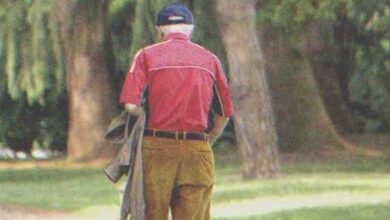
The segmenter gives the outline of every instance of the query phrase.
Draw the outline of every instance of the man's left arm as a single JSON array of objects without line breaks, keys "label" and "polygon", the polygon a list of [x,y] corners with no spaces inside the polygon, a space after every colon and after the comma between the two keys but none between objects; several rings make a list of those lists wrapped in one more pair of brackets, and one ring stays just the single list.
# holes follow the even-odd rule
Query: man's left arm
[{"label": "man's left arm", "polygon": [[233,113],[233,106],[230,93],[228,86],[227,80],[226,78],[220,62],[217,57],[215,63],[216,67],[215,84],[214,90],[215,102],[213,107],[216,114],[214,115],[213,122],[213,127],[209,134],[209,140],[211,144],[214,144],[216,140],[220,137],[228,122]]}]

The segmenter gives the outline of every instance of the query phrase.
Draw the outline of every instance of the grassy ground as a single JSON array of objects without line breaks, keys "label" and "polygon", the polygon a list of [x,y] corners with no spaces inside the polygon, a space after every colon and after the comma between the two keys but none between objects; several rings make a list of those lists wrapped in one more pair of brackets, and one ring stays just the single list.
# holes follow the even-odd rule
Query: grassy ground
[{"label": "grassy ground", "polygon": [[370,205],[366,205],[362,204],[343,207],[331,207],[309,208],[303,208],[295,210],[287,211],[281,211],[273,214],[265,215],[254,215],[245,217],[223,218],[214,218],[217,220],[231,220],[286,220],[330,220],[328,219],[337,220],[368,220],[370,219],[385,220],[390,218],[389,209],[390,211],[390,205],[387,203],[382,203],[380,204]]},{"label": "grassy ground", "polygon": [[118,201],[118,195],[116,189],[106,180],[104,175],[100,169],[67,169],[36,168],[27,170],[0,170],[0,203],[7,204],[15,204],[19,205],[60,210],[72,211],[90,206],[112,204]]},{"label": "grassy ground", "polygon": [[[310,163],[296,162],[283,165],[283,175],[279,178],[268,180],[259,180],[243,181],[241,177],[238,162],[217,160],[217,178],[214,191],[212,216],[217,220],[228,219],[232,220],[255,219],[273,220],[280,219],[292,220],[305,219],[309,220],[348,219],[360,220],[373,219],[390,219],[390,161],[386,155],[367,158],[362,157],[351,160],[343,160],[325,163],[321,162]],[[111,184],[105,177],[100,168],[74,168],[70,169],[57,167],[55,168],[34,168],[17,170],[13,169],[0,169],[0,204],[12,204],[56,210],[62,210],[80,215],[86,212],[96,212],[97,207],[110,207],[111,212],[117,212],[118,198],[117,185]]]},{"label": "grassy ground", "polygon": [[239,175],[231,170],[227,172],[222,170],[216,184],[214,195],[214,219],[225,220],[259,219],[270,220],[283,219],[290,220],[306,219],[304,220],[353,219],[363,220],[372,219],[390,219],[390,176],[388,172],[390,165],[386,160],[371,159],[327,164],[298,164],[285,167],[283,177],[276,179],[257,181],[259,180],[244,181],[240,180]]}]

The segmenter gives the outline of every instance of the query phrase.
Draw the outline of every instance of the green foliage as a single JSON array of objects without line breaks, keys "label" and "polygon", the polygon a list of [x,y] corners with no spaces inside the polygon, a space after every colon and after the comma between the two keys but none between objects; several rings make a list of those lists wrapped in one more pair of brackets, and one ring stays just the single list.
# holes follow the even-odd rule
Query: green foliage
[{"label": "green foliage", "polygon": [[5,106],[0,110],[0,118],[1,122],[0,127],[0,143],[7,143],[9,146],[18,150],[24,150],[28,151],[31,147],[31,145],[34,140],[38,141],[41,147],[49,147],[63,150],[65,146],[67,135],[67,108],[60,107],[68,105],[65,94],[56,100],[56,104],[50,105],[43,107],[36,103],[32,105],[28,104],[26,99],[16,101],[12,99],[8,95],[4,95],[0,103],[1,106]]},{"label": "green foliage", "polygon": [[[0,28],[0,100],[2,100],[6,92],[7,86],[6,82],[5,67],[6,59],[5,38],[6,36],[5,31]],[[0,26],[4,26],[5,24],[4,22],[6,14],[4,8],[0,7]]]},{"label": "green foliage", "polygon": [[50,18],[51,12],[51,1],[45,0],[36,0],[32,1],[8,1],[2,8],[9,11],[6,17],[6,24],[3,31],[6,31],[7,36],[5,41],[7,53],[6,59],[7,61],[5,74],[7,75],[8,92],[13,99],[22,99],[25,95],[30,105],[37,101],[43,106],[47,100],[46,96],[59,95],[64,91],[63,83],[64,69],[62,51],[59,45],[59,41],[58,28],[53,23],[55,19]]},{"label": "green foliage", "polygon": [[7,56],[6,70],[8,87],[8,91],[11,97],[15,99],[21,97],[21,92],[18,88],[20,83],[20,77],[18,77],[18,73],[21,66],[21,63],[17,61],[21,60],[21,50],[18,48],[21,43],[21,39],[23,35],[23,31],[26,27],[24,19],[20,14],[26,14],[26,9],[25,2],[23,1],[16,5],[11,5],[11,1],[7,1],[6,10],[9,10],[9,16],[6,17],[7,23],[4,27],[3,31],[7,32],[6,44]]},{"label": "green foliage", "polygon": [[258,14],[258,18],[261,23],[271,24],[275,26],[284,28],[291,32],[297,32],[301,31],[304,26],[312,22],[324,20],[335,20],[337,17],[337,12],[343,7],[353,7],[355,3],[361,1],[345,0],[335,0],[331,1],[321,0],[277,0],[275,1],[265,1],[262,3],[260,13]]},{"label": "green foliage", "polygon": [[[108,22],[111,33],[112,45],[115,58],[115,72],[113,77],[114,81],[114,88],[121,88],[124,77],[128,70],[129,66],[130,55],[130,51],[132,39],[132,24],[134,20],[135,14],[134,16],[136,1],[132,0],[115,0],[110,2],[109,7]],[[119,96],[120,89],[115,89],[116,95]],[[116,96],[116,101],[118,99]]]},{"label": "green foliage", "polygon": [[[136,0],[111,0],[109,6],[109,14],[110,16],[117,15],[127,8],[130,5],[135,4]],[[128,14],[133,14],[129,11],[127,11]]]},{"label": "green foliage", "polygon": [[[60,40],[60,32],[59,27],[57,22],[54,18],[55,14],[55,10],[49,10],[51,11],[46,15],[49,16],[48,21],[49,38],[51,39],[51,50],[50,54],[54,57],[51,58],[54,63],[50,66],[52,71],[54,71],[54,75],[50,79],[51,88],[56,92],[53,93],[52,99],[56,99],[57,94],[63,95],[64,90],[65,74],[65,61],[64,52]],[[51,9],[55,1],[52,1],[50,7]]]},{"label": "green foliage", "polygon": [[[53,1],[48,0],[18,1],[4,0],[0,6],[0,73],[0,103],[3,107],[0,113],[0,142],[7,142],[11,145],[10,140],[32,140],[36,139],[45,142],[44,146],[48,147],[55,143],[64,147],[66,136],[67,109],[57,105],[67,106],[66,95],[64,91],[64,77],[65,71],[63,51],[60,42],[58,27],[51,8]],[[27,149],[31,146],[23,146]]]},{"label": "green foliage", "polygon": [[356,54],[355,56],[356,62],[356,72],[351,79],[350,83],[351,99],[353,102],[360,106],[361,115],[365,118],[365,130],[370,131],[390,131],[390,63],[389,59],[390,55],[390,2],[382,1],[374,1],[372,2],[363,2],[357,7],[350,11],[350,19],[354,22],[356,30],[355,42],[354,42]]},{"label": "green foliage", "polygon": [[220,59],[226,70],[227,66],[226,56],[220,33],[217,27],[217,22],[214,13],[214,5],[208,1],[193,1],[193,4],[191,8],[194,18],[195,22],[195,26],[192,38],[194,42],[199,44],[216,54]]},{"label": "green foliage", "polygon": [[[9,96],[5,95],[1,101],[1,106],[7,106],[0,111],[0,118],[2,122],[0,125],[0,142],[6,142],[13,147],[17,147],[19,151],[22,146],[17,146],[19,142],[24,142],[21,140],[25,140],[25,144],[31,142],[34,136],[38,135],[37,130],[37,123],[36,118],[34,115],[34,107],[28,107],[26,100],[18,102],[13,101]],[[23,146],[27,149],[31,146]]]},{"label": "green foliage", "polygon": [[23,82],[21,85],[26,88],[28,99],[30,102],[38,98],[42,94],[45,89],[45,78],[47,78],[52,68],[45,66],[48,64],[52,63],[50,59],[52,57],[48,52],[50,48],[48,44],[46,43],[48,39],[48,31],[46,22],[45,17],[45,11],[48,12],[48,7],[40,1],[34,1],[32,5],[29,9],[27,20],[31,27],[31,55],[34,59],[32,65],[27,65],[31,72],[31,74],[26,74],[29,79]]},{"label": "green foliage", "polygon": [[139,1],[136,6],[135,11],[135,18],[132,29],[133,29],[133,35],[130,53],[132,58],[137,51],[141,48],[153,43],[157,43],[160,39],[156,27],[155,28],[157,14],[160,9],[165,5],[172,2],[171,0],[147,0],[143,1]]}]

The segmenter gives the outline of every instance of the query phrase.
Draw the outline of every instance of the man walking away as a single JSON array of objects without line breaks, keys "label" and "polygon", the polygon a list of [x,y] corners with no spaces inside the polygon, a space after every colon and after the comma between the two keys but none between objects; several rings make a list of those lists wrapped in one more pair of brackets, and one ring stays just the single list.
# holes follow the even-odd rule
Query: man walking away
[{"label": "man walking away", "polygon": [[157,21],[157,27],[162,37],[162,42],[141,49],[135,56],[123,86],[120,101],[131,114],[138,114],[142,99],[147,93],[147,123],[145,132],[143,157],[144,169],[144,184],[147,220],[167,220],[170,208],[173,220],[205,220],[210,219],[210,205],[212,189],[214,178],[214,160],[211,146],[222,132],[229,118],[233,113],[233,108],[225,76],[219,60],[213,53],[190,41],[190,36],[194,27],[192,14],[186,6],[176,3],[165,6],[158,14]]}]

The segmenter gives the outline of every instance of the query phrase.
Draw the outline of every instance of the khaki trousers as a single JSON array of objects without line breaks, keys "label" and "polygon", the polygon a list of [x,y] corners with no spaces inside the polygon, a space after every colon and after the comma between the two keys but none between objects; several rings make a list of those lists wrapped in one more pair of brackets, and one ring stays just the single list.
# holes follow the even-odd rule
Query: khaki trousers
[{"label": "khaki trousers", "polygon": [[178,140],[165,138],[145,137],[144,142],[144,185],[146,208],[146,220],[167,220],[170,207],[173,220],[210,220],[210,206],[213,182],[214,178],[214,159],[210,144],[206,141],[190,140]]}]

